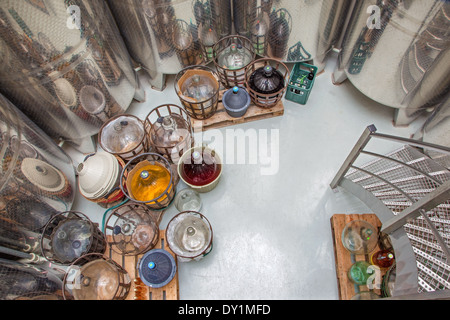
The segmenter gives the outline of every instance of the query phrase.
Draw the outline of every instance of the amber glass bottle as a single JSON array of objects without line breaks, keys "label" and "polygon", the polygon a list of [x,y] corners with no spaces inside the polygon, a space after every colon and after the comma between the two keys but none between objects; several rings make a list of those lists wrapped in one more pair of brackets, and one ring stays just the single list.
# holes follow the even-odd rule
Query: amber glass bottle
[{"label": "amber glass bottle", "polygon": [[392,266],[395,260],[394,255],[391,251],[387,250],[380,250],[374,253],[373,253],[370,259],[370,262],[374,265],[378,266],[382,269],[386,269]]},{"label": "amber glass bottle", "polygon": [[[139,166],[138,170],[130,172],[131,176],[130,193],[135,200],[146,202],[157,198],[165,192],[170,183],[170,172],[162,165],[148,163],[143,165]],[[164,200],[165,195],[158,200]]]}]

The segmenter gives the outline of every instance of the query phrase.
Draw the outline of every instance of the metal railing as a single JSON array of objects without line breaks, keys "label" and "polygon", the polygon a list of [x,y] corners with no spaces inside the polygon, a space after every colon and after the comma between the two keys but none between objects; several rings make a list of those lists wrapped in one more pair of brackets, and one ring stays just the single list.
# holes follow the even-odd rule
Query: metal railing
[{"label": "metal railing", "polygon": [[[429,151],[444,156],[450,156],[450,148],[420,141],[378,133],[374,125],[370,125],[364,131],[330,184],[331,189],[337,190],[338,186],[346,189],[363,201],[378,217],[382,224],[381,231],[389,235],[395,251],[397,274],[393,298],[418,299],[435,299],[450,298],[450,171],[425,154]],[[400,148],[386,155],[368,151],[368,144],[373,139],[401,143]],[[372,160],[361,166],[356,166],[355,162],[362,159],[361,155]]]}]

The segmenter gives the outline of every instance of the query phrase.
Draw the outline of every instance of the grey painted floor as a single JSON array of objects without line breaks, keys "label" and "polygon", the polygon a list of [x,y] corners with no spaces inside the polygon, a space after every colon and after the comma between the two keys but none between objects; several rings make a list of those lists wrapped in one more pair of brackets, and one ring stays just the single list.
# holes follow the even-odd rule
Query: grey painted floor
[{"label": "grey painted floor", "polygon": [[[324,73],[317,77],[307,105],[300,105],[284,100],[285,111],[283,116],[196,134],[196,140],[206,142],[220,153],[225,162],[223,174],[217,187],[209,193],[201,194],[203,204],[202,213],[210,220],[214,234],[214,245],[211,253],[199,261],[178,264],[180,299],[338,299],[334,255],[331,235],[330,218],[334,213],[371,213],[366,206],[344,190],[333,192],[328,185],[367,125],[374,124],[380,133],[409,137],[420,128],[424,119],[418,119],[407,127],[393,127],[394,109],[379,104],[364,96],[347,81],[339,86],[332,85],[331,78],[335,62],[334,57],[329,59]],[[134,102],[127,111],[144,119],[151,109],[163,103],[180,103],[173,89],[173,75],[167,79],[167,87],[161,92],[150,89],[147,81],[143,84],[146,89],[146,101],[142,103]],[[96,205],[85,200],[78,194],[72,209],[83,212],[96,222],[101,222],[104,210]],[[170,219],[178,212],[173,204],[164,215],[159,229],[165,229]],[[81,161],[82,155],[71,151],[75,164]],[[241,137],[246,134],[247,140],[234,139],[234,135]],[[178,189],[186,187],[181,181]]]}]

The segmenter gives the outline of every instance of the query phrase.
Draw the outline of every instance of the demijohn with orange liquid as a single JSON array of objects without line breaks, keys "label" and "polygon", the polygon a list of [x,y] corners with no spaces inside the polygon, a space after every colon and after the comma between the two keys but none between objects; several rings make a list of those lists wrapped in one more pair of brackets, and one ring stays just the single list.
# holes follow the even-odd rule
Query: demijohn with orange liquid
[{"label": "demijohn with orange liquid", "polygon": [[143,203],[153,208],[159,209],[168,206],[173,198],[174,194],[174,187],[173,179],[168,161],[158,154],[154,153],[145,153],[132,159],[126,166],[130,168],[126,181],[127,197],[132,200],[138,202]]}]

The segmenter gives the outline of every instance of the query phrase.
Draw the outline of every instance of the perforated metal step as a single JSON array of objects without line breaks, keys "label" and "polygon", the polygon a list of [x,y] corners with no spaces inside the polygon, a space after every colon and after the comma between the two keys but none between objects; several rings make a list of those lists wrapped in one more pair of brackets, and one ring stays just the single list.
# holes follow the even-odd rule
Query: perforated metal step
[{"label": "perforated metal step", "polygon": [[[382,221],[386,222],[402,218],[402,224],[390,229],[395,230],[402,228],[408,239],[414,255],[417,269],[417,293],[450,290],[450,200],[449,193],[450,172],[447,165],[449,156],[447,148],[443,147],[444,154],[436,161],[423,153],[424,149],[417,147],[417,141],[411,144],[404,144],[399,148],[392,152],[382,155],[365,150],[369,139],[373,136],[377,136],[373,127],[368,127],[367,136],[360,139],[339,172],[344,174],[339,180],[338,176],[332,181],[340,181],[338,185],[350,187],[360,199],[367,202],[377,202],[374,208],[382,209],[384,215]],[[366,164],[358,166],[354,165],[362,154]],[[416,208],[427,202],[426,210]],[[386,212],[391,212],[392,218],[386,217]],[[406,218],[403,217],[412,211],[415,212]],[[439,199],[432,198],[439,193]],[[352,183],[358,186],[352,188]],[[387,137],[392,140],[396,137]]]}]

